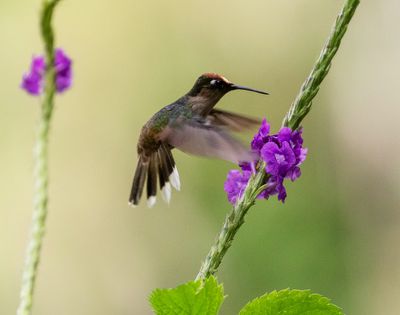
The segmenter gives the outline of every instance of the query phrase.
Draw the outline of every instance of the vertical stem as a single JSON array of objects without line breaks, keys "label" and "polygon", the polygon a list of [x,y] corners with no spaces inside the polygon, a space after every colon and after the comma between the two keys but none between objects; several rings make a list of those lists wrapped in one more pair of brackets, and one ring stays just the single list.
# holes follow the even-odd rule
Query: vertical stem
[{"label": "vertical stem", "polygon": [[[303,118],[307,115],[311,108],[313,98],[318,93],[320,85],[327,74],[330,68],[332,60],[338,50],[342,39],[360,1],[358,0],[346,0],[344,6],[338,16],[334,25],[331,33],[319,57],[310,74],[302,86],[300,91],[284,119],[283,125],[289,127],[293,130],[298,128]],[[265,176],[265,163],[262,163],[257,174],[250,179],[242,197],[233,208],[225,220],[222,228],[214,244],[211,248],[204,261],[195,280],[203,279],[215,274],[225,254],[231,245],[236,234],[244,222],[244,218],[248,211],[255,202],[264,182]]]},{"label": "vertical stem", "polygon": [[32,311],[33,297],[38,268],[45,229],[45,224],[47,215],[48,193],[48,149],[50,125],[54,105],[55,83],[55,74],[53,66],[54,62],[54,37],[51,25],[51,21],[54,9],[59,0],[52,1],[44,1],[41,14],[41,31],[45,47],[46,68],[45,73],[45,88],[42,103],[35,149],[34,150],[34,205],[32,223],[32,227],[27,250],[25,264],[23,272],[19,306],[17,311],[17,315],[29,315]]}]

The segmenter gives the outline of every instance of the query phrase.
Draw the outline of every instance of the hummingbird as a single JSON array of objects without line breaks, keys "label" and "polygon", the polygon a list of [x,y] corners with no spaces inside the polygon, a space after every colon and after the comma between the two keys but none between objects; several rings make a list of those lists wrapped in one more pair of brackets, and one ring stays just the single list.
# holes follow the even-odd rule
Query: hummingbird
[{"label": "hummingbird", "polygon": [[171,196],[171,184],[176,190],[180,191],[180,179],[171,150],[176,148],[186,153],[202,156],[218,158],[236,163],[254,160],[254,153],[247,149],[231,135],[230,131],[239,132],[252,127],[261,123],[258,119],[214,108],[217,103],[226,93],[236,90],[244,90],[268,95],[269,93],[232,83],[223,76],[215,73],[203,73],[195,82],[191,90],[174,102],[164,107],[152,116],[142,128],[137,145],[138,160],[128,203],[133,206],[138,206],[146,181],[147,199],[147,206],[152,207],[156,202],[156,198],[158,183],[164,200],[169,203]]}]

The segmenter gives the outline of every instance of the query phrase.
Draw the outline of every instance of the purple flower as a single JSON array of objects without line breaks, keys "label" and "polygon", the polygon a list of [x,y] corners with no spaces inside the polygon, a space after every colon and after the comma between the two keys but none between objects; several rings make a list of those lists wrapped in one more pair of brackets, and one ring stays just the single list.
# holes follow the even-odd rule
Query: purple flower
[{"label": "purple flower", "polygon": [[[270,129],[268,122],[264,119],[258,132],[254,137],[251,144],[253,150],[259,153],[260,159],[266,163],[265,170],[268,176],[265,183],[266,187],[257,197],[267,199],[273,195],[277,195],[279,201],[285,202],[287,194],[284,185],[284,179],[289,179],[293,181],[300,177],[301,173],[299,166],[304,162],[308,150],[302,147],[303,143],[302,133],[301,129],[293,131],[287,127],[283,127],[276,135],[269,135]],[[228,195],[228,199],[233,205],[240,198],[246,186],[252,172],[254,173],[258,161],[253,162],[245,162],[240,164],[242,171],[234,170],[230,171],[225,186],[225,190]]]},{"label": "purple flower", "polygon": [[64,53],[62,49],[56,49],[55,54],[55,59],[54,64],[56,75],[56,87],[57,91],[61,93],[70,87],[72,82],[72,73],[71,66],[72,62],[70,58]]},{"label": "purple flower", "polygon": [[286,190],[283,184],[283,180],[285,179],[279,176],[270,176],[267,181],[266,184],[266,188],[259,194],[257,198],[260,199],[269,199],[270,196],[276,195],[278,196],[278,200],[284,202],[286,197]]},{"label": "purple flower", "polygon": [[277,136],[278,140],[282,142],[285,141],[290,142],[292,138],[292,133],[291,129],[287,127],[282,127]]},{"label": "purple flower", "polygon": [[[46,67],[44,58],[43,56],[39,56],[33,58],[31,63],[30,72],[24,75],[22,80],[21,87],[25,90],[30,94],[35,95],[40,95],[43,91],[44,79],[45,67]],[[62,49],[55,49],[55,57],[54,64],[56,79],[55,77],[56,90],[61,93],[71,86],[72,80],[72,71],[71,67],[72,63],[71,59],[64,53]]]},{"label": "purple flower", "polygon": [[266,168],[266,172],[272,175],[285,177],[289,170],[295,165],[296,161],[295,155],[289,143],[287,142],[283,142],[280,148],[275,142],[269,142],[264,145],[261,150],[261,157],[267,164]]},{"label": "purple flower", "polygon": [[24,89],[29,93],[33,95],[38,95],[42,92],[43,86],[42,87],[43,80],[42,80],[45,68],[45,65],[44,58],[41,56],[37,57],[33,57],[31,65],[29,73],[24,75],[22,80],[21,87]]},{"label": "purple flower", "polygon": [[[287,172],[286,177],[287,178],[288,178],[292,181],[294,181],[301,176],[301,171],[299,167],[297,166],[295,166]],[[297,165],[299,165],[298,163]]]},{"label": "purple flower", "polygon": [[242,172],[238,170],[231,170],[228,174],[224,185],[224,189],[227,194],[229,202],[232,204],[235,204],[237,200],[241,197],[250,177],[251,177],[251,171],[244,171]]},{"label": "purple flower", "polygon": [[265,120],[267,119],[263,119],[262,123],[258,132],[254,137],[251,143],[251,147],[254,151],[259,152],[265,143],[269,141],[270,124]]}]

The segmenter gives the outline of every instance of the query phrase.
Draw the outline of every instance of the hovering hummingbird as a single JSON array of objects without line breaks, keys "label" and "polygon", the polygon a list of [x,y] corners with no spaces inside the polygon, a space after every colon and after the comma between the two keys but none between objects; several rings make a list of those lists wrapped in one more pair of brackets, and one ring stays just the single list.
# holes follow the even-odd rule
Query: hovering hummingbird
[{"label": "hovering hummingbird", "polygon": [[218,158],[236,163],[253,160],[253,154],[242,145],[239,141],[232,137],[229,131],[241,131],[261,123],[258,119],[248,117],[214,108],[217,102],[227,93],[233,90],[245,90],[267,95],[268,93],[232,83],[222,76],[215,73],[205,73],[198,78],[189,92],[171,104],[166,106],[156,113],[142,128],[137,147],[138,160],[128,204],[135,206],[139,203],[147,176],[147,204],[150,208],[156,203],[157,183],[158,179],[164,201],[169,202],[171,197],[171,184],[176,190],[180,190],[180,179],[171,150],[177,148],[186,153],[203,156]]}]

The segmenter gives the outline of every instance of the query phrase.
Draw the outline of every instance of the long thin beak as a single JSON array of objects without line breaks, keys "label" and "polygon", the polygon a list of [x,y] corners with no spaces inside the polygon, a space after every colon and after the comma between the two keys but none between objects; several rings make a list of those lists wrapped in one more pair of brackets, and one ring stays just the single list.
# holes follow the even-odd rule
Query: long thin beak
[{"label": "long thin beak", "polygon": [[232,90],[244,90],[258,93],[266,95],[270,95],[268,94],[270,93],[262,91],[258,90],[243,86],[234,84],[232,84],[231,87]]}]

